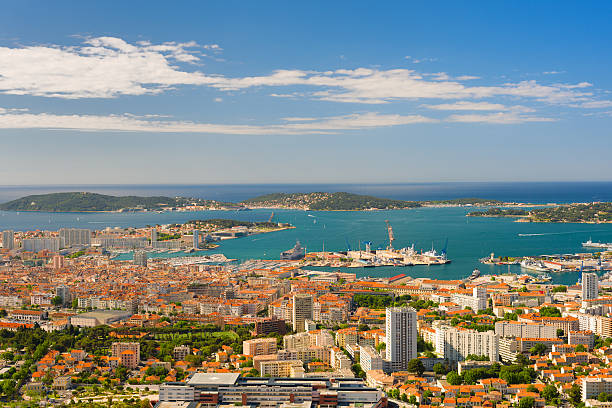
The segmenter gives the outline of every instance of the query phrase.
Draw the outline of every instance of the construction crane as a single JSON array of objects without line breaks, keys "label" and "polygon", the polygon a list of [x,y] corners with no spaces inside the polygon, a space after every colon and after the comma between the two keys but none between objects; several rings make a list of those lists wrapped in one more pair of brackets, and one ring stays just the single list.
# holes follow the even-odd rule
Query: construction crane
[{"label": "construction crane", "polygon": [[385,222],[387,227],[389,242],[389,244],[387,248],[389,250],[393,250],[393,241],[395,240],[392,227],[387,219]]},{"label": "construction crane", "polygon": [[272,222],[272,220],[274,216],[274,212],[272,212],[268,220],[268,223]]}]

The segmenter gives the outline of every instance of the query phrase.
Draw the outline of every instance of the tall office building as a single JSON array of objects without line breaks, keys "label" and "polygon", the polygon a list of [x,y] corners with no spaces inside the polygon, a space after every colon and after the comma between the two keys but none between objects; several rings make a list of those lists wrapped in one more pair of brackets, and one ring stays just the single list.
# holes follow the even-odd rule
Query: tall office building
[{"label": "tall office building", "polygon": [[14,230],[6,230],[2,232],[2,236],[3,248],[11,250],[15,248],[14,234]]},{"label": "tall office building", "polygon": [[136,251],[134,252],[133,261],[135,265],[137,265],[146,267],[148,258],[147,253],[144,251]]},{"label": "tall office building", "polygon": [[311,295],[303,294],[296,294],[293,298],[292,320],[293,330],[297,332],[301,332],[305,330],[305,320],[312,320],[313,316],[313,299]]},{"label": "tall office building", "polygon": [[65,247],[80,246],[91,246],[91,230],[87,229],[67,228],[63,228],[59,230],[59,236],[63,241],[61,245]]},{"label": "tall office building", "polygon": [[391,307],[386,309],[386,357],[391,371],[399,371],[407,369],[408,362],[412,359],[417,358],[417,315],[415,309],[408,307]]},{"label": "tall office building", "polygon": [[582,299],[585,300],[595,299],[598,298],[598,277],[596,273],[592,273],[582,272]]},{"label": "tall office building", "polygon": [[193,248],[195,249],[199,249],[199,231],[197,230],[193,230]]}]

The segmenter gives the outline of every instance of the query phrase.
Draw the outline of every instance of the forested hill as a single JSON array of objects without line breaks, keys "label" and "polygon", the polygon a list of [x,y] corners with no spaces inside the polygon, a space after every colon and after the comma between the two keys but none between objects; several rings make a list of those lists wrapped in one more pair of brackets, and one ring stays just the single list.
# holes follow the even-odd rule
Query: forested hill
[{"label": "forested hill", "polygon": [[123,209],[145,209],[152,210],[175,207],[187,204],[189,200],[185,198],[155,197],[121,196],[120,197],[86,192],[65,192],[61,193],[56,193],[26,196],[0,205],[0,210],[17,211],[73,212],[102,211],[115,211]]}]

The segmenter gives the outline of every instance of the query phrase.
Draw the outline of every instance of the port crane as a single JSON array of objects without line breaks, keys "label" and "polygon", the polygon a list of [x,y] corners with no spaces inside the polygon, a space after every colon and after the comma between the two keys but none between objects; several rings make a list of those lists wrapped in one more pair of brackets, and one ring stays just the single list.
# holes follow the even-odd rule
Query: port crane
[{"label": "port crane", "polygon": [[274,212],[272,212],[268,220],[268,223],[272,222],[272,220],[274,216]]},{"label": "port crane", "polygon": [[395,240],[392,227],[389,222],[389,220],[385,220],[385,223],[387,227],[389,242],[389,246],[388,244],[387,250],[393,250],[393,241]]}]

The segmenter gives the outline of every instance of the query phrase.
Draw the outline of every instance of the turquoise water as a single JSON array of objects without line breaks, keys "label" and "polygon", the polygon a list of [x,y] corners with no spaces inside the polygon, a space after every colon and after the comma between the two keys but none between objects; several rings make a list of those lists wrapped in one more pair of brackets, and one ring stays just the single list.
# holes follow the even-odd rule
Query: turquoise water
[{"label": "turquoise water", "polygon": [[[289,222],[298,228],[232,240],[223,241],[220,248],[209,253],[224,253],[228,258],[245,259],[278,259],[280,252],[289,248],[298,240],[310,251],[331,250],[346,250],[347,242],[353,248],[359,248],[359,241],[371,241],[373,248],[387,246],[387,235],[384,221],[389,220],[395,232],[395,248],[415,244],[415,248],[427,250],[433,245],[439,252],[448,238],[448,255],[453,263],[441,266],[388,267],[384,268],[346,269],[362,276],[391,276],[402,273],[415,277],[433,277],[443,279],[454,279],[466,277],[474,268],[478,268],[484,273],[502,273],[508,271],[508,267],[487,266],[479,263],[478,259],[487,256],[492,252],[499,255],[518,256],[582,252],[581,242],[591,238],[595,241],[612,241],[612,224],[563,224],[517,223],[510,219],[464,217],[469,208],[424,208],[408,210],[357,212],[308,212],[293,210],[275,210],[274,222]],[[157,224],[181,223],[192,219],[225,218],[255,221],[266,221],[270,215],[271,210],[254,210],[250,211],[217,211],[149,213],[26,213],[0,212],[0,230],[5,229],[23,230],[38,229],[56,230],[62,227],[74,227],[96,229],[117,226],[123,227],[132,226],[140,227]],[[577,273],[552,274],[555,282],[568,284],[575,283],[578,277]],[[520,268],[512,265],[510,271],[519,272]],[[535,234],[521,237],[517,234]]]}]

